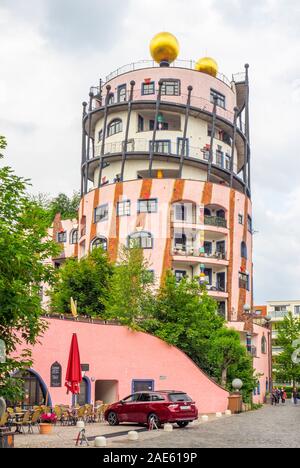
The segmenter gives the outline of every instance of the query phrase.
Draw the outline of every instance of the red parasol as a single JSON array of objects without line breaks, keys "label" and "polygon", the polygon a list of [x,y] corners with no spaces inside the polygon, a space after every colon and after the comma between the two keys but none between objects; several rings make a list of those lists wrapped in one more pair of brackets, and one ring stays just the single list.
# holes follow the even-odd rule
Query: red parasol
[{"label": "red parasol", "polygon": [[67,387],[69,394],[69,390],[73,394],[80,394],[80,384],[82,381],[82,377],[79,350],[77,336],[74,332],[72,339],[67,369],[65,386]]}]

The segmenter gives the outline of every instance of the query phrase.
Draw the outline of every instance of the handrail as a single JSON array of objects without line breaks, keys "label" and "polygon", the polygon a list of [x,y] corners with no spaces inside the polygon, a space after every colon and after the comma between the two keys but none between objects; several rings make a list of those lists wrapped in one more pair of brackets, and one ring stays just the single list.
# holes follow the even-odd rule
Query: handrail
[{"label": "handrail", "polygon": [[[158,68],[161,66],[153,60],[141,60],[139,61],[130,63],[122,66],[112,72],[106,76],[106,83],[119,76],[125,73],[131,72],[137,70],[147,68]],[[177,60],[170,65],[171,68],[185,68],[195,70],[196,61],[192,60]],[[229,79],[222,73],[218,73],[216,78],[224,83],[231,88],[231,83]]]},{"label": "handrail", "polygon": [[[158,138],[156,142],[157,144],[154,150],[154,154],[166,155],[176,157],[180,157],[180,148],[177,143],[168,140],[163,143]],[[149,140],[140,138],[130,139],[128,140],[127,149],[128,153],[148,153],[150,149],[151,140],[149,136]],[[111,141],[113,142],[106,141],[104,147],[104,156],[122,153],[123,149],[124,141]],[[189,158],[202,160],[207,163],[207,153],[205,148],[189,146],[188,153],[185,157],[187,161]],[[219,158],[219,152],[215,151],[213,153],[213,163],[214,165],[226,170],[225,157],[224,157],[222,165],[217,158],[217,152]],[[100,156],[102,147],[101,143],[94,146],[94,159]],[[220,219],[219,224],[220,226],[225,223],[226,228],[226,220]],[[238,176],[236,162],[234,164],[234,173]],[[218,222],[218,218],[216,221],[212,218],[212,222]],[[208,216],[207,219],[207,224],[209,224]]]}]

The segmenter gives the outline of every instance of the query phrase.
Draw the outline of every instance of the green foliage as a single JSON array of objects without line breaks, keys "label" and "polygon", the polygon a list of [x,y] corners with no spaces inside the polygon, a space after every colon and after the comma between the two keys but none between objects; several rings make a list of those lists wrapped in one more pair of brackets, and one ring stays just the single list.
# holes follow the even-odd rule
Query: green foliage
[{"label": "green foliage", "polygon": [[[45,240],[47,232],[47,217],[43,209],[30,199],[26,191],[28,185],[28,181],[19,177],[8,167],[1,167],[0,172],[0,307],[0,339],[4,341],[6,345],[7,354],[14,353],[22,340],[27,345],[33,345],[44,329],[44,324],[41,319],[42,309],[40,297],[40,284],[44,282],[52,285],[54,278],[54,269],[43,261],[57,254],[57,247],[53,242]],[[25,350],[20,359],[10,359],[4,364],[0,364],[0,394],[4,395],[13,392],[15,386],[11,384],[10,373],[16,369],[28,366],[29,354]],[[2,137],[0,147],[5,147],[5,141]]]},{"label": "green foliage", "polygon": [[80,192],[73,192],[73,196],[69,197],[65,194],[61,193],[55,198],[51,198],[46,194],[41,193],[37,195],[32,197],[33,201],[37,203],[40,207],[44,209],[47,214],[48,218],[48,223],[50,227],[53,221],[56,214],[60,212],[62,220],[69,219],[77,219],[78,215],[78,210],[80,202]]},{"label": "green foliage", "polygon": [[216,302],[208,295],[204,286],[199,284],[197,278],[191,281],[185,278],[178,284],[174,275],[170,271],[166,277],[165,283],[159,292],[154,304],[153,313],[153,318],[145,322],[143,326],[149,332],[164,340],[170,344],[178,347],[186,353],[205,371],[210,373],[211,367],[207,357],[209,349],[209,341],[213,332],[214,332],[223,326],[224,322],[223,318],[218,315]]},{"label": "green foliage", "polygon": [[108,298],[105,302],[107,319],[117,319],[123,324],[135,329],[139,329],[139,323],[143,319],[147,318],[151,310],[154,299],[152,290],[153,282],[153,276],[149,270],[149,266],[143,255],[143,250],[137,247],[129,248],[123,247],[120,254],[120,260],[115,267],[110,281]]},{"label": "green foliage", "polygon": [[[2,150],[6,148],[7,144],[5,137],[0,135],[0,150]],[[3,158],[3,154],[1,152],[0,155],[0,159]]]},{"label": "green foliage", "polygon": [[300,338],[300,319],[294,317],[290,312],[284,319],[283,321],[278,324],[278,336],[276,340],[277,345],[283,348],[283,350],[281,354],[275,357],[274,361],[274,366],[276,371],[274,380],[279,381],[288,381],[293,382],[293,387],[300,379],[300,364],[293,362],[292,356],[296,349],[292,343]]},{"label": "green foliage", "polygon": [[77,301],[78,313],[81,315],[104,317],[104,303],[107,298],[108,292],[109,281],[112,274],[113,268],[108,259],[107,253],[100,247],[94,250],[90,255],[78,261],[77,259],[68,259],[58,272],[58,276],[59,280],[50,293],[51,301],[51,308],[52,312],[63,313],[71,312],[70,307],[70,297]]}]

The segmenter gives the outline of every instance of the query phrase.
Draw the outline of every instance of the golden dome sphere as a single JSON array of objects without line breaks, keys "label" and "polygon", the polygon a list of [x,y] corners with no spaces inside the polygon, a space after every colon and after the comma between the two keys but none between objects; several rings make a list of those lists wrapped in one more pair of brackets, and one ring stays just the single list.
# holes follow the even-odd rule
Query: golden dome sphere
[{"label": "golden dome sphere", "polygon": [[155,36],[151,41],[150,46],[150,50],[152,58],[158,63],[165,62],[172,63],[178,57],[180,48],[178,41],[176,37],[170,33],[166,32],[161,32]]},{"label": "golden dome sphere", "polygon": [[204,57],[199,60],[196,64],[195,68],[197,71],[205,73],[210,75],[216,77],[218,72],[218,65],[216,61],[213,58],[209,57]]}]

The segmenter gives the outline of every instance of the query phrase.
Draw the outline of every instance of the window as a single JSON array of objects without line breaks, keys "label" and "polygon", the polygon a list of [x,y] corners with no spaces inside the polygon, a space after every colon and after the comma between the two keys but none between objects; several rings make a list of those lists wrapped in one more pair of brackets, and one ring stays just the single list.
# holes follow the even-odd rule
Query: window
[{"label": "window", "polygon": [[139,232],[133,234],[129,236],[129,247],[131,248],[136,247],[144,249],[152,249],[153,247],[153,239],[151,234],[147,232]]},{"label": "window", "polygon": [[295,305],[294,310],[295,315],[300,315],[300,306],[296,306]]},{"label": "window", "polygon": [[266,336],[263,336],[261,342],[261,353],[263,354],[267,354],[267,341],[265,337]]},{"label": "window", "polygon": [[231,156],[227,154],[225,156],[225,169],[229,171],[231,170]]},{"label": "window", "polygon": [[122,119],[115,119],[108,125],[108,129],[107,133],[109,137],[110,136],[114,135],[123,131]]},{"label": "window", "polygon": [[143,132],[144,130],[144,118],[140,115],[138,115],[138,132]]},{"label": "window", "polygon": [[247,246],[245,242],[243,241],[241,244],[241,257],[247,259]]},{"label": "window", "polygon": [[226,319],[226,303],[224,302],[219,302],[218,305],[218,314],[225,319]]},{"label": "window", "polygon": [[178,80],[163,80],[163,84],[161,89],[162,95],[175,96],[179,96],[180,94],[180,81]]},{"label": "window", "polygon": [[150,146],[150,152],[152,148],[154,153],[159,153],[170,154],[171,150],[171,144],[170,140],[157,140],[153,142],[151,141],[149,142]]},{"label": "window", "polygon": [[[183,144],[184,139],[182,138],[178,138],[177,141],[177,155],[180,156],[181,156],[182,152]],[[189,155],[189,140],[187,137],[185,140],[184,156],[188,157]]]},{"label": "window", "polygon": [[150,95],[155,94],[155,82],[153,81],[154,82],[144,83],[142,85],[142,95]]},{"label": "window", "polygon": [[150,199],[146,200],[139,200],[138,203],[138,213],[156,213],[158,208],[158,204],[157,199]]},{"label": "window", "polygon": [[73,245],[78,243],[78,229],[73,229],[70,234],[70,244]]},{"label": "window", "polygon": [[[157,130],[162,131],[160,130],[165,130],[165,131],[169,130],[169,126],[168,122],[158,122],[157,125]],[[149,123],[149,130],[152,131],[154,130],[155,121],[154,120],[150,120]]]},{"label": "window", "polygon": [[62,231],[62,232],[57,233],[57,242],[60,243],[66,243],[67,239],[67,233],[66,231]]},{"label": "window", "polygon": [[212,269],[204,269],[204,273],[206,277],[206,282],[210,285],[212,285]]},{"label": "window", "polygon": [[241,214],[239,214],[238,217],[238,221],[240,225],[243,225],[244,221],[243,215]]},{"label": "window", "polygon": [[92,241],[91,246],[91,250],[93,250],[97,248],[102,247],[102,249],[106,251],[107,249],[107,239],[104,237],[98,237]]},{"label": "window", "polygon": [[202,150],[203,155],[203,159],[206,161],[209,161],[210,157],[210,150],[205,148],[205,149]]},{"label": "window", "polygon": [[98,144],[101,140],[102,141],[103,134],[103,130],[101,129],[98,133]]},{"label": "window", "polygon": [[118,87],[118,102],[124,102],[126,101],[126,97],[127,91],[126,84],[119,86]]},{"label": "window", "polygon": [[176,251],[177,250],[186,251],[186,247],[187,241],[186,235],[181,233],[175,233],[175,237],[174,238],[175,242],[174,242]]},{"label": "window", "polygon": [[175,273],[176,282],[178,283],[182,282],[180,281],[187,276],[187,272],[183,270],[176,270]]},{"label": "window", "polygon": [[225,109],[225,96],[218,92],[213,89],[211,89],[210,92],[210,99],[211,103],[215,103],[214,102],[215,97],[216,99],[217,106],[221,107]]},{"label": "window", "polygon": [[100,222],[105,221],[108,219],[108,204],[104,204],[106,205],[102,205],[96,208],[95,211],[94,222],[96,223]]},{"label": "window", "polygon": [[128,199],[127,201],[118,202],[117,207],[117,216],[130,216],[130,211],[131,203]]},{"label": "window", "polygon": [[252,229],[252,219],[248,214],[248,221],[247,219],[248,225],[248,230],[252,235],[253,230]]},{"label": "window", "polygon": [[216,278],[216,286],[218,291],[225,292],[226,288],[226,276],[225,272],[219,272],[221,273],[217,273]]},{"label": "window", "polygon": [[241,272],[239,272],[239,288],[244,289],[250,290],[249,289],[249,275],[245,273]]},{"label": "window", "polygon": [[142,392],[146,391],[150,392],[154,391],[154,383],[156,383],[152,380],[133,380],[132,383],[132,390],[134,393],[137,392]]},{"label": "window", "polygon": [[178,221],[185,221],[187,220],[187,216],[188,212],[187,207],[185,204],[176,204],[175,207],[175,220]]},{"label": "window", "polygon": [[219,167],[223,168],[223,156],[224,156],[222,151],[218,150],[216,152],[216,163]]},{"label": "window", "polygon": [[204,250],[206,255],[211,255],[212,253],[212,242],[205,241],[204,244]]}]

